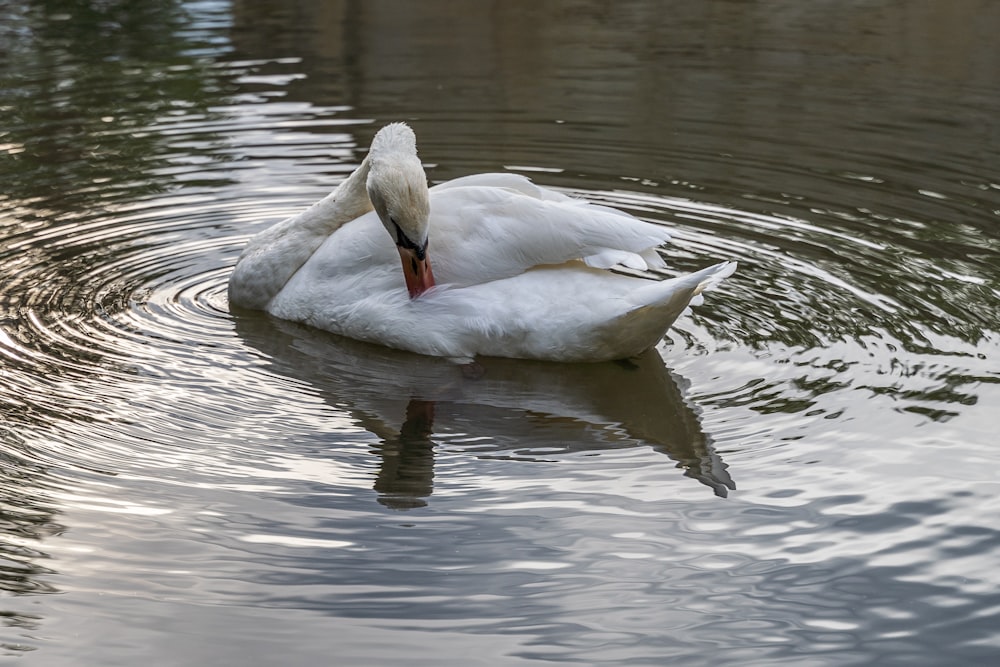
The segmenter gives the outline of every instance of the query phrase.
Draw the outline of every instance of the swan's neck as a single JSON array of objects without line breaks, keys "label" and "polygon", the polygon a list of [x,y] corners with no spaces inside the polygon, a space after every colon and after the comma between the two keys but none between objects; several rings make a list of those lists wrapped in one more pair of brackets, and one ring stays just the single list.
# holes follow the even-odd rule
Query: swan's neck
[{"label": "swan's neck", "polygon": [[229,283],[229,298],[231,304],[245,308],[264,309],[268,303],[328,237],[344,224],[372,210],[372,205],[366,189],[371,160],[366,156],[360,166],[329,195],[301,213],[291,217],[251,238],[238,261]]}]

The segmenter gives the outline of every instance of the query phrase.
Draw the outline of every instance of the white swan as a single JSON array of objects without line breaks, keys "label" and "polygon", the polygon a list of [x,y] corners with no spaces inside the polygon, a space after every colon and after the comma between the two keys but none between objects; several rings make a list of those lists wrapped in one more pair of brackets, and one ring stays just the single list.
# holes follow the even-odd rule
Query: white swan
[{"label": "white swan", "polygon": [[698,293],[735,271],[735,262],[724,262],[695,273],[665,281],[646,280],[606,270],[617,265],[640,269],[665,266],[655,248],[670,239],[665,229],[611,208],[595,205],[542,188],[515,174],[484,174],[456,179],[429,189],[416,150],[414,133],[405,124],[395,123],[383,127],[374,138],[367,158],[338,188],[310,208],[252,237],[239,259],[229,282],[229,303],[381,345],[468,362],[478,355],[563,361],[601,361],[632,357],[655,345]]}]

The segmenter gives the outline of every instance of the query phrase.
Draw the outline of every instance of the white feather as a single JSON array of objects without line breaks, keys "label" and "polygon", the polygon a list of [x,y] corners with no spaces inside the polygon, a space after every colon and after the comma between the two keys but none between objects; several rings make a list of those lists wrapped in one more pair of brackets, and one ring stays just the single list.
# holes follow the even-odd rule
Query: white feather
[{"label": "white feather", "polygon": [[[427,253],[438,285],[412,300],[407,293],[393,240],[378,215],[358,203],[358,193],[343,185],[320,206],[281,224],[280,244],[272,246],[275,232],[265,232],[253,240],[231,277],[230,296],[232,304],[263,309],[278,317],[298,321],[358,339],[425,354],[468,360],[478,355],[570,361],[598,361],[634,356],[655,345],[699,292],[734,272],[736,263],[721,263],[690,275],[662,282],[607,272],[618,265],[640,270],[665,266],[657,248],[670,238],[663,227],[642,221],[620,211],[588,203],[539,186],[515,174],[480,174],[437,185],[429,190],[430,215],[426,221]],[[409,151],[408,127],[393,124],[392,150]],[[317,210],[331,219],[324,237],[317,241]],[[347,183],[363,183],[368,175],[367,159]],[[392,161],[388,142],[382,142],[378,159]],[[348,213],[337,208],[336,193],[353,207]],[[295,229],[303,225],[301,247],[295,246]]]}]

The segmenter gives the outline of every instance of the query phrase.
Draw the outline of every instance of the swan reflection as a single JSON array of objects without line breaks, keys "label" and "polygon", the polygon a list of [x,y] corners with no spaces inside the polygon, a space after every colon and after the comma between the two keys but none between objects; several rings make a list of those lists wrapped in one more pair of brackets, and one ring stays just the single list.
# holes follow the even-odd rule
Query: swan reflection
[{"label": "swan reflection", "polygon": [[503,359],[481,359],[477,373],[443,360],[374,346],[252,312],[236,314],[236,330],[246,343],[266,355],[271,371],[314,387],[326,402],[349,414],[355,423],[381,439],[375,449],[382,458],[374,486],[381,504],[400,509],[425,505],[433,490],[435,433],[461,433],[476,444],[467,448],[477,456],[495,458],[525,458],[643,446],[648,446],[672,459],[684,474],[711,488],[715,494],[724,498],[735,485],[727,469],[659,354],[653,350],[624,363],[564,364]]}]

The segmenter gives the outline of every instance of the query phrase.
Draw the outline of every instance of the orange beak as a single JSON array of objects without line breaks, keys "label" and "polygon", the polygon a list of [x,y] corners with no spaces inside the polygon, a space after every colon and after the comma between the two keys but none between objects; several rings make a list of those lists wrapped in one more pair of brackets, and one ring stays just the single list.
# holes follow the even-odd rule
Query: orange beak
[{"label": "orange beak", "polygon": [[415,298],[435,285],[433,274],[429,260],[423,252],[419,258],[415,249],[397,246],[401,261],[406,284],[411,298]]}]

